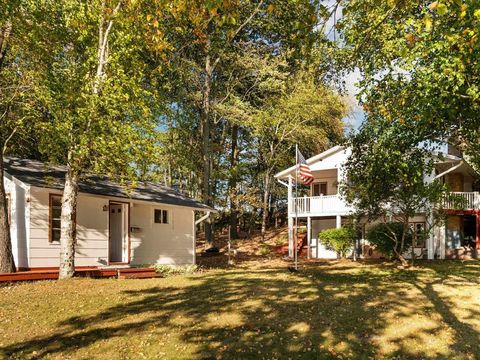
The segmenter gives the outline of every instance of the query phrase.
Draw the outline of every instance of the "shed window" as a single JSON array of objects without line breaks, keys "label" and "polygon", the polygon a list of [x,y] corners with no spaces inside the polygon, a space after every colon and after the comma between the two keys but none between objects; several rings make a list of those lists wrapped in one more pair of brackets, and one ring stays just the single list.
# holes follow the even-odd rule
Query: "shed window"
[{"label": "shed window", "polygon": [[61,223],[61,204],[62,196],[58,195],[50,195],[49,221],[49,226],[50,230],[49,235],[49,242],[56,242],[60,241]]},{"label": "shed window", "polygon": [[6,204],[8,220],[8,223],[11,224],[11,197],[10,193],[7,193],[6,196]]},{"label": "shed window", "polygon": [[154,211],[154,222],[160,224],[168,224],[168,220],[169,216],[168,215],[168,210],[156,209]]}]

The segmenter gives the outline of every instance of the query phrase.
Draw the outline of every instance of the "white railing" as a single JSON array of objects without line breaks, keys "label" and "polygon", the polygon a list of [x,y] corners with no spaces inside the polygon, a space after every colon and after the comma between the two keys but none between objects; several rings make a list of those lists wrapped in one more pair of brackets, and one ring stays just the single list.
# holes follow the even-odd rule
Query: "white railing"
[{"label": "white railing", "polygon": [[480,209],[480,192],[451,192],[445,196],[444,203],[444,209],[455,209],[459,210],[476,209]]},{"label": "white railing", "polygon": [[298,215],[315,214],[343,214],[348,212],[349,208],[347,205],[339,195],[327,195],[323,196],[307,197],[294,198],[290,199],[292,200],[290,210],[293,215],[297,210]]}]

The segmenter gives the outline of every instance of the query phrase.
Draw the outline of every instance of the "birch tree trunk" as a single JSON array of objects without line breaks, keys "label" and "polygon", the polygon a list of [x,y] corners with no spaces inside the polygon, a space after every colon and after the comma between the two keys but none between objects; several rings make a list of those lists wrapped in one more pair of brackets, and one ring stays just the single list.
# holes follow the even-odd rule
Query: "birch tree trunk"
[{"label": "birch tree trunk", "polygon": [[79,172],[73,169],[69,166],[65,179],[65,185],[62,199],[61,220],[61,235],[60,239],[61,245],[59,275],[59,279],[65,279],[73,277],[75,272],[75,259],[76,235],[76,221],[77,203],[79,179]]},{"label": "birch tree trunk", "polygon": [[16,270],[12,250],[10,228],[8,220],[8,207],[5,188],[4,183],[4,172],[3,157],[0,161],[0,273],[3,272],[9,273],[17,271]]},{"label": "birch tree trunk", "polygon": [[[59,279],[65,279],[73,277],[75,272],[75,249],[77,240],[76,235],[76,225],[77,202],[80,176],[84,169],[84,161],[90,156],[93,145],[93,135],[90,133],[91,139],[84,148],[83,154],[79,159],[73,150],[76,146],[75,139],[72,139],[72,144],[68,154],[68,167],[65,179],[65,185],[62,199],[61,220],[61,235],[60,239],[61,245],[59,273]],[[106,68],[108,61],[108,38],[114,22],[113,19],[118,12],[122,3],[120,0],[111,15],[111,19],[107,20],[105,16],[106,1],[102,0],[102,15],[99,22],[98,32],[97,61],[92,90],[93,95],[100,96],[101,86],[106,75]],[[91,123],[95,116],[90,116],[84,132],[88,134],[91,129]],[[91,109],[92,113],[96,110]]]},{"label": "birch tree trunk", "polygon": [[[210,52],[210,41],[208,38],[205,50],[205,69],[204,67],[205,77],[203,87],[203,94],[201,114],[202,155],[202,164],[203,168],[202,187],[202,200],[207,206],[212,206],[211,186],[210,181],[211,174],[210,169],[211,169],[210,128],[210,106],[212,66]],[[209,247],[213,246],[214,242],[211,219],[209,217],[205,223],[205,230],[206,246]]]}]

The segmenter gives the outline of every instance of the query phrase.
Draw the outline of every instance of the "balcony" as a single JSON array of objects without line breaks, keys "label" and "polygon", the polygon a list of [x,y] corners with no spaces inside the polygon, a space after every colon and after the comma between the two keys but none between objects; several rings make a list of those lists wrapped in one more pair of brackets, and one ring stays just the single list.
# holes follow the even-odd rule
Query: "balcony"
[{"label": "balcony", "polygon": [[445,196],[443,208],[453,210],[476,210],[480,209],[480,192],[451,192]]},{"label": "balcony", "polygon": [[292,198],[291,201],[290,213],[293,214],[297,211],[298,216],[323,216],[344,215],[350,212],[350,208],[337,193],[336,195],[329,195],[309,197]]}]

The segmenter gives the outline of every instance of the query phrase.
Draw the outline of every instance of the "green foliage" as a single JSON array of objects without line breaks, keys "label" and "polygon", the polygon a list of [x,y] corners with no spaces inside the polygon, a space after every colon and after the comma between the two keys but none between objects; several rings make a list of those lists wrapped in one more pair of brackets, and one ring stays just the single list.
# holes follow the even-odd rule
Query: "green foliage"
[{"label": "green foliage", "polygon": [[262,256],[269,255],[271,252],[271,250],[269,246],[264,244],[263,243],[260,247],[259,251],[260,255],[264,255]]},{"label": "green foliage", "polygon": [[287,234],[279,236],[275,240],[275,245],[280,246],[284,245],[288,243],[288,234]]},{"label": "green foliage", "polygon": [[480,69],[477,65],[480,59],[480,43],[478,39],[480,28],[478,2],[474,0],[458,1],[396,1],[355,0],[342,2],[344,6],[344,15],[339,25],[343,32],[347,47],[351,52],[351,65],[359,68],[363,76],[360,84],[361,91],[359,98],[367,113],[367,118],[383,118],[397,128],[405,129],[409,134],[410,146],[445,138],[464,149],[477,167],[480,163],[479,150],[480,122],[478,117],[480,93],[479,89]]},{"label": "green foliage", "polygon": [[186,274],[191,274],[197,272],[200,268],[195,264],[181,266],[177,266],[167,265],[158,264],[154,266],[156,272],[161,274],[165,276],[175,275]]},{"label": "green foliage", "polygon": [[[349,141],[351,153],[345,165],[346,181],[340,188],[347,202],[351,204],[355,209],[357,219],[365,218],[369,220],[374,220],[387,218],[407,226],[410,219],[419,213],[423,213],[427,222],[427,233],[443,218],[441,208],[445,187],[438,179],[434,179],[435,163],[436,159],[432,154],[432,147],[426,146],[413,146],[410,142],[415,130],[394,125],[387,120],[380,118],[370,118]],[[398,246],[396,255],[404,263],[403,255],[406,244],[397,238]]]},{"label": "green foliage", "polygon": [[411,229],[403,224],[396,222],[391,222],[387,223],[380,223],[373,226],[366,234],[367,239],[371,245],[375,246],[376,249],[390,259],[397,258],[402,249],[401,245],[402,237],[404,242],[403,251],[404,252],[408,251],[411,247],[412,237]]},{"label": "green foliage", "polygon": [[318,234],[320,243],[322,244],[329,250],[337,252],[342,258],[346,257],[352,249],[354,242],[356,238],[356,234],[354,229],[350,227],[340,227],[342,228],[329,229],[323,230]]}]

